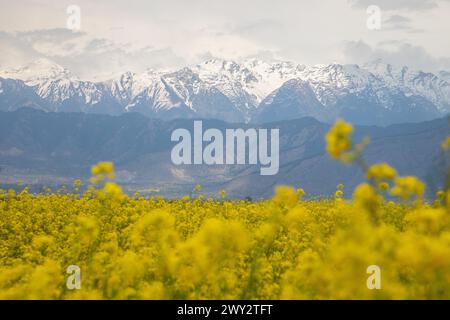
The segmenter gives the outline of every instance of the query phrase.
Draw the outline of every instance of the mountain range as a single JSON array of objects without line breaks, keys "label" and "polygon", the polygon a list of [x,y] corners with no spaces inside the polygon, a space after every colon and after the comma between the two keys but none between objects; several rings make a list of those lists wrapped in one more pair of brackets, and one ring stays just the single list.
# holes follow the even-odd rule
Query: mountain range
[{"label": "mountain range", "polygon": [[213,59],[177,70],[148,70],[142,73],[125,72],[110,80],[100,81],[81,80],[65,68],[47,59],[39,59],[27,65],[13,69],[0,71],[0,111],[13,111],[23,107],[28,107],[48,112],[79,112],[113,115],[137,112],[149,117],[167,120],[196,118],[215,119],[233,123],[262,123],[311,117],[328,124],[341,117],[358,125],[387,125],[397,123],[426,121],[447,115],[450,110],[450,73],[443,71],[436,74],[413,70],[407,67],[397,67],[378,60],[361,66],[336,64],[308,66],[284,61],[267,61],[250,59],[239,62]]},{"label": "mountain range", "polygon": [[[270,197],[276,184],[285,184],[304,188],[307,196],[333,195],[337,184],[345,184],[345,195],[349,198],[355,186],[365,180],[361,170],[354,166],[347,166],[330,159],[325,150],[324,136],[331,126],[309,117],[260,125],[250,124],[232,124],[217,120],[203,120],[203,129],[216,128],[223,131],[227,128],[247,128],[251,127],[278,128],[280,133],[280,166],[278,174],[273,176],[261,176],[258,165],[174,165],[171,161],[171,150],[175,143],[171,141],[171,133],[178,128],[193,129],[193,121],[188,119],[176,119],[172,120],[150,119],[138,113],[128,113],[116,116],[80,113],[46,112],[29,108],[23,108],[12,112],[0,112],[0,188],[9,188],[19,181],[24,182],[31,187],[31,191],[40,191],[45,186],[56,188],[64,184],[71,185],[75,179],[81,179],[86,186],[90,175],[90,167],[100,161],[111,161],[115,164],[117,180],[128,194],[138,190],[143,194],[163,195],[170,197],[189,195],[196,184],[202,184],[204,194],[215,195],[223,188],[230,197]],[[441,143],[448,134],[448,117],[423,122],[390,125],[385,127],[371,126],[355,126],[354,141],[360,141],[367,135],[372,141],[364,152],[364,157],[367,163],[387,162],[396,168],[400,175],[416,175],[428,184],[427,195],[431,199],[437,190],[442,187],[445,179],[446,165]]]}]

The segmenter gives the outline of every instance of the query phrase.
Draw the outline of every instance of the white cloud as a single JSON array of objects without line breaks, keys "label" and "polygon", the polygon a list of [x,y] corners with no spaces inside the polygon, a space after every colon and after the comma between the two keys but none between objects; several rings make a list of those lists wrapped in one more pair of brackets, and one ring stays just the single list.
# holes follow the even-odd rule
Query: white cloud
[{"label": "white cloud", "polygon": [[441,2],[450,1],[448,0],[348,0],[353,6],[362,8],[366,8],[371,5],[375,5],[379,6],[383,10],[411,10],[411,11],[432,9],[438,7]]},{"label": "white cloud", "polygon": [[81,78],[104,77],[126,71],[142,71],[148,68],[160,69],[184,65],[186,61],[179,57],[169,48],[155,48],[147,47],[130,50],[126,44],[117,44],[107,39],[93,38],[83,32],[74,33],[66,29],[51,29],[47,30],[38,30],[30,32],[6,33],[0,33],[0,44],[4,58],[0,67],[9,68],[28,63],[36,59],[44,57],[54,61],[71,70]]},{"label": "white cloud", "polygon": [[[435,57],[450,57],[450,46],[441,45],[450,32],[450,0],[324,0],[318,1],[296,0],[269,1],[257,0],[229,0],[225,1],[195,0],[169,0],[99,1],[76,0],[81,9],[81,32],[73,33],[65,28],[67,16],[66,7],[73,1],[65,0],[23,0],[7,2],[0,12],[0,42],[0,66],[20,63],[32,57],[46,56],[72,69],[82,77],[91,73],[114,73],[118,68],[140,70],[150,67],[173,67],[194,63],[207,55],[235,59],[250,56],[278,57],[306,64],[325,63],[342,60],[342,43],[362,40],[371,47],[394,40],[424,48],[433,63],[429,68],[435,68]],[[369,31],[366,26],[367,13],[364,8],[369,4],[379,4],[382,9],[383,22],[381,31]],[[402,50],[411,53],[412,48]]]},{"label": "white cloud", "polygon": [[416,69],[431,72],[435,72],[443,70],[450,70],[450,58],[440,57],[442,58],[436,58],[432,56],[421,46],[416,46],[398,41],[392,41],[382,42],[377,45],[372,47],[363,41],[349,41],[344,43],[343,50],[343,62],[360,64],[379,59],[398,66],[409,66]]},{"label": "white cloud", "polygon": [[406,30],[415,31],[417,30],[412,27],[412,19],[402,15],[396,14],[389,16],[383,23],[383,29],[393,30],[397,30],[399,29]]}]

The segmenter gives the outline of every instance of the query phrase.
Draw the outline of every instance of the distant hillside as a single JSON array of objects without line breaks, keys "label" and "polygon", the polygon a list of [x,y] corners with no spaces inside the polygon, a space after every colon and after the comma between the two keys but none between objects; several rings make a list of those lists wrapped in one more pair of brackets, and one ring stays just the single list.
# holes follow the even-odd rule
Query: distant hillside
[{"label": "distant hillside", "polygon": [[[118,174],[118,180],[127,191],[138,190],[160,189],[159,195],[176,196],[189,194],[195,184],[202,184],[205,193],[214,193],[223,188],[233,197],[263,197],[271,195],[275,184],[286,184],[303,187],[309,196],[332,194],[337,184],[342,183],[346,186],[345,190],[347,197],[363,177],[355,166],[346,166],[330,160],[324,150],[324,135],[330,126],[310,118],[305,118],[266,124],[262,128],[280,128],[280,172],[274,176],[260,176],[258,166],[218,166],[196,165],[175,166],[171,163],[170,152],[174,143],[169,140],[173,130],[181,127],[192,128],[192,119],[166,121],[150,119],[136,113],[114,116],[79,113],[55,113],[38,111],[33,109],[21,109],[14,112],[0,112],[0,184],[4,185],[21,179],[35,186],[55,186],[80,178],[86,182],[90,173],[90,166],[99,161],[111,161],[115,163]],[[401,175],[413,174],[426,181],[431,188],[430,193],[442,184],[443,174],[442,152],[440,145],[449,132],[447,119],[438,119],[421,123],[393,125],[386,127],[355,127],[355,140],[359,140],[364,136],[371,136],[372,142],[365,152],[365,159],[370,163],[385,161],[395,166]],[[223,129],[241,127],[246,128],[252,125],[229,124],[216,120],[204,120],[202,126]]]}]

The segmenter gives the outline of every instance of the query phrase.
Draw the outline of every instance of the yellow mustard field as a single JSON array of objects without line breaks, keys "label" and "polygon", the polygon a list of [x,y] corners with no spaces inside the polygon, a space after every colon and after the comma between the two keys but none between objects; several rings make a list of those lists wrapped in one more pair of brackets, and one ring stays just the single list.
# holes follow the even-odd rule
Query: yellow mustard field
[{"label": "yellow mustard field", "polygon": [[[351,140],[352,126],[339,120],[326,136],[328,154],[337,160],[358,166],[365,172],[367,181],[359,186],[349,200],[345,200],[345,186],[339,185],[332,198],[320,200],[303,200],[304,190],[278,185],[272,199],[253,202],[241,200],[227,200],[223,192],[213,199],[202,196],[200,187],[195,188],[191,196],[174,200],[125,195],[114,181],[113,165],[107,162],[93,166],[91,184],[86,192],[29,194],[26,188],[18,193],[12,190],[0,190],[0,299],[450,299],[450,194],[447,187],[438,193],[434,201],[424,201],[425,185],[416,177],[399,177],[395,169],[384,163],[367,166],[361,157],[368,140],[356,145]],[[73,280],[73,265],[79,272],[80,278]],[[80,181],[75,181],[75,189],[80,188]],[[443,147],[448,148],[450,142],[445,140]],[[75,288],[69,284],[79,281]]]}]

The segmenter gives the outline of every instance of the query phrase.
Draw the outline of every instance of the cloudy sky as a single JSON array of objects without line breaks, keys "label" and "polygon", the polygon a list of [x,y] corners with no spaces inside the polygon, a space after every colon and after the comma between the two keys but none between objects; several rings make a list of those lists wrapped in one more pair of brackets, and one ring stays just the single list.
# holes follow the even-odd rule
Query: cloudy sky
[{"label": "cloudy sky", "polygon": [[[139,71],[149,68],[172,68],[195,63],[210,57],[216,57],[237,60],[248,57],[290,60],[305,64],[332,63],[360,63],[379,58],[395,64],[404,64],[427,71],[450,70],[450,0],[276,0],[121,0],[99,0],[95,1],[75,0],[0,0],[0,68],[8,68],[20,65],[41,57],[49,58],[72,70],[80,76],[87,78],[97,75],[105,76],[126,70]],[[81,12],[80,29],[75,31],[67,28],[67,22],[74,17],[67,13],[67,8],[71,5],[79,6]],[[380,8],[381,23],[379,31],[368,27],[367,22],[374,21],[374,12],[367,8],[374,5]]]}]

